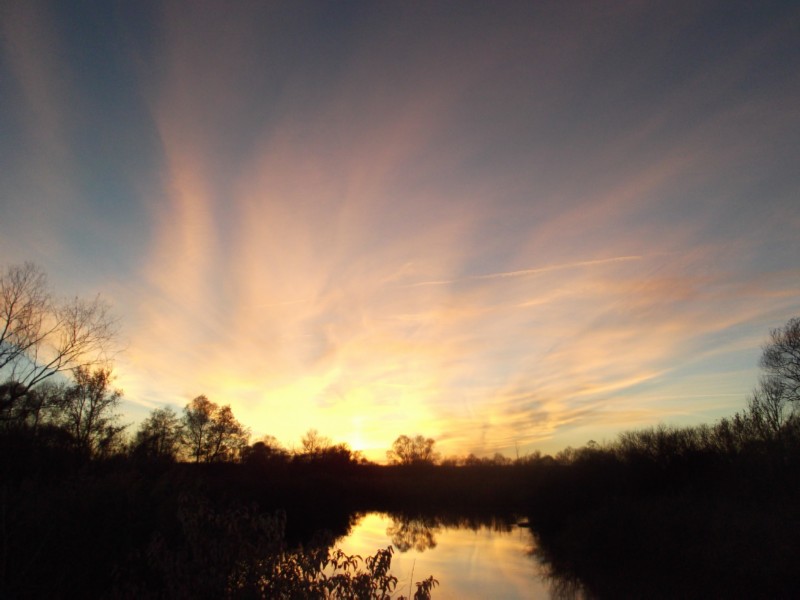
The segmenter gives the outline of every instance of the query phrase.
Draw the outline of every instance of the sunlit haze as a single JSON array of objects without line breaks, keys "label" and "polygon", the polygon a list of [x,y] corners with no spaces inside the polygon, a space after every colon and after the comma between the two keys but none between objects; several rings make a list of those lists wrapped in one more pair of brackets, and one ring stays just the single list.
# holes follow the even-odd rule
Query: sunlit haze
[{"label": "sunlit haze", "polygon": [[57,293],[108,298],[121,322],[116,384],[125,390],[125,421],[134,424],[158,406],[181,408],[197,394],[228,405],[256,437],[271,433],[289,447],[310,427],[379,461],[398,434],[433,436],[443,455],[544,452],[613,438],[621,430],[648,425],[706,423],[741,409],[758,378],[758,356],[768,331],[800,313],[800,11],[797,2],[87,2],[3,1],[0,11],[0,260],[3,266],[30,260],[42,266]]}]

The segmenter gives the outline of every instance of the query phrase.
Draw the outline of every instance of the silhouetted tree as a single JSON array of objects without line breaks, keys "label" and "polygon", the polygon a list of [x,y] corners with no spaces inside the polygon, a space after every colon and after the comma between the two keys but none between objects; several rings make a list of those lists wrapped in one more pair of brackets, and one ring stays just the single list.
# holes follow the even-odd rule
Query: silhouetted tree
[{"label": "silhouetted tree", "polygon": [[418,435],[413,438],[405,435],[400,435],[394,442],[391,450],[387,451],[387,458],[391,464],[400,464],[404,465],[417,464],[434,464],[438,459],[438,455],[434,450],[435,439],[429,438],[425,438],[421,435]]},{"label": "silhouetted tree", "polygon": [[208,442],[209,431],[213,413],[216,407],[205,395],[200,395],[187,404],[184,408],[182,420],[182,442],[188,453],[197,463],[204,459]]},{"label": "silhouetted tree", "polygon": [[26,392],[23,405],[25,416],[25,424],[35,432],[39,429],[40,425],[55,423],[58,417],[59,401],[63,396],[67,386],[65,382],[56,383],[52,381],[45,381]]},{"label": "silhouetted tree", "polygon": [[50,309],[51,301],[44,273],[30,262],[23,265],[9,266],[0,277],[0,324],[2,328],[0,335],[0,368],[16,363],[36,347],[44,338],[45,319]]},{"label": "silhouetted tree", "polygon": [[800,318],[789,319],[785,327],[771,330],[771,339],[764,347],[760,365],[766,372],[770,380],[770,386],[781,386],[781,394],[786,401],[800,405]]},{"label": "silhouetted tree", "polygon": [[98,297],[92,300],[79,299],[55,300],[49,290],[45,274],[33,263],[7,267],[0,275],[0,367],[10,380],[19,384],[18,395],[57,373],[72,371],[78,367],[91,368],[102,365],[116,333],[115,323],[106,304]]},{"label": "silhouetted tree", "polygon": [[778,435],[790,416],[792,411],[785,394],[785,386],[778,378],[766,376],[761,378],[759,387],[754,390],[748,403],[748,410],[746,415],[761,438],[772,438]]},{"label": "silhouetted tree", "polygon": [[153,410],[148,418],[142,422],[136,434],[132,444],[132,450],[135,456],[157,460],[176,460],[179,451],[181,439],[181,422],[176,413],[171,408],[167,407]]},{"label": "silhouetted tree", "polygon": [[111,390],[112,372],[108,369],[98,369],[91,371],[85,367],[77,367],[74,372],[74,383],[66,387],[62,396],[57,402],[58,417],[67,431],[72,435],[79,450],[91,456],[109,454],[116,444],[121,441],[121,434],[125,427],[117,423],[119,415],[114,412],[121,400],[122,390]]},{"label": "silhouetted tree", "polygon": [[29,402],[27,391],[23,385],[14,381],[8,381],[0,385],[0,423],[6,427],[12,427],[21,426],[27,422],[29,410],[28,406]]},{"label": "silhouetted tree", "polygon": [[477,457],[474,453],[470,453],[468,456],[463,459],[462,464],[465,466],[477,466],[481,464],[481,459]]},{"label": "silhouetted tree", "polygon": [[197,462],[211,462],[236,459],[247,444],[249,433],[235,418],[229,405],[220,407],[201,394],[184,407],[184,414],[182,420],[183,444],[190,456]]},{"label": "silhouetted tree", "polygon": [[288,456],[287,452],[280,444],[274,436],[268,435],[262,438],[251,445],[243,449],[242,454],[242,461],[246,464],[253,466],[264,466],[269,464],[285,462]]},{"label": "silhouetted tree", "polygon": [[275,436],[271,435],[265,435],[257,441],[263,444],[265,448],[267,448],[269,452],[278,455],[285,455],[289,453],[287,451]]},{"label": "silhouetted tree", "polygon": [[332,445],[331,439],[322,435],[315,429],[310,429],[301,437],[301,443],[302,453],[308,455],[315,455],[321,453]]},{"label": "silhouetted tree", "polygon": [[353,452],[347,443],[338,443],[327,447],[315,455],[317,459],[326,463],[332,466],[343,466],[359,462],[361,457],[359,452]]},{"label": "silhouetted tree", "polygon": [[249,431],[234,417],[230,404],[217,408],[212,416],[208,439],[209,443],[206,458],[207,462],[230,461],[239,458],[243,449],[247,446]]},{"label": "silhouetted tree", "polygon": [[748,403],[748,410],[742,415],[737,415],[741,423],[741,427],[749,429],[748,435],[765,439],[777,439],[785,425],[800,409],[800,318],[793,318],[782,328],[771,330],[770,341],[764,345],[760,365],[765,372],[760,379],[759,385],[753,392]]}]

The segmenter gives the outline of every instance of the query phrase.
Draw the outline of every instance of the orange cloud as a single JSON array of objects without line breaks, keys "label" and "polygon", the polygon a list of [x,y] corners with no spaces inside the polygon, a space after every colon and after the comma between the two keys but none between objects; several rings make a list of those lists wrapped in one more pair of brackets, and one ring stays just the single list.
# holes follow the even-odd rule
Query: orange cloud
[{"label": "orange cloud", "polygon": [[[652,153],[634,154],[662,124],[658,119],[623,133],[576,178],[567,166],[546,180],[562,179],[557,187],[539,185],[543,175],[526,155],[531,174],[518,165],[483,171],[466,144],[449,144],[456,111],[475,75],[423,70],[409,87],[376,75],[370,56],[347,57],[336,82],[325,87],[330,97],[298,95],[297,106],[289,101],[303,83],[262,56],[238,52],[257,32],[247,14],[225,16],[221,27],[204,11],[186,16],[174,7],[165,10],[165,70],[148,92],[164,155],[162,188],[149,203],[154,231],[152,250],[142,270],[142,288],[129,291],[134,311],[130,348],[121,366],[132,396],[145,403],[160,398],[179,406],[201,392],[232,408],[258,434],[271,433],[289,444],[311,427],[369,450],[379,459],[397,435],[421,433],[437,437],[445,453],[525,451],[587,432],[593,422],[608,432],[638,422],[686,412],[686,403],[649,405],[655,387],[680,372],[668,396],[682,399],[694,380],[693,361],[715,360],[720,334],[791,308],[797,271],[773,277],[742,274],[726,266],[727,256],[748,253],[745,242],[699,241],[705,218],[679,220],[671,206],[674,182],[697,176],[708,151],[690,135]],[[249,76],[269,91],[267,117],[249,122],[253,91],[243,87]],[[717,410],[716,400],[706,395],[696,410]],[[376,77],[368,93],[351,82]],[[471,132],[459,131],[459,140],[469,142]]]}]

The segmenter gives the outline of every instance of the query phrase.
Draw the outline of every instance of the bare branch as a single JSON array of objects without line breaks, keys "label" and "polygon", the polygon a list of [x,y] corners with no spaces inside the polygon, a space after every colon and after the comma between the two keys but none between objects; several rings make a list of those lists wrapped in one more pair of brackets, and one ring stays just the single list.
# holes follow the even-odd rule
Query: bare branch
[{"label": "bare branch", "polygon": [[784,388],[784,396],[788,401],[796,403],[800,402],[800,318],[795,317],[789,320],[784,327],[772,330],[770,342],[764,346],[763,353],[761,358],[760,365],[770,376],[780,381]]},{"label": "bare branch", "polygon": [[90,301],[79,298],[55,301],[49,290],[45,274],[31,262],[20,266],[10,266],[0,276],[0,368],[9,379],[19,383],[27,390],[57,373],[84,368],[106,366],[117,334],[117,322],[111,315],[108,305],[99,296]]},{"label": "bare branch", "polygon": [[0,274],[0,369],[13,364],[36,348],[47,335],[44,325],[45,318],[52,308],[51,297],[48,288],[45,274],[31,262],[21,265],[9,266],[5,273]]}]

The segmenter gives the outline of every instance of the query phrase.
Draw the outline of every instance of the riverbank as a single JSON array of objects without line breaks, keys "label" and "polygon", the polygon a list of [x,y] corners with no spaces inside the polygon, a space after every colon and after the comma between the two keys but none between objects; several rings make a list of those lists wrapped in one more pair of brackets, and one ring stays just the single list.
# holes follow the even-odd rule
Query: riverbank
[{"label": "riverbank", "polygon": [[290,555],[302,563],[309,551],[330,550],[331,540],[348,534],[356,514],[376,511],[456,523],[527,522],[537,539],[537,555],[557,581],[578,583],[588,597],[794,597],[800,593],[795,557],[800,555],[800,522],[795,514],[800,492],[800,429],[795,418],[767,439],[738,419],[698,428],[658,428],[626,434],[613,444],[568,450],[554,457],[535,456],[508,465],[441,466],[433,465],[387,466],[349,462],[304,461],[261,464],[200,464],[144,462],[124,456],[90,461],[20,435],[2,435],[3,591],[7,597],[62,597],[66,589],[90,597],[108,597],[134,588],[143,596],[157,597],[178,572],[188,589],[216,573],[217,589],[225,588],[241,563],[256,569]]}]

